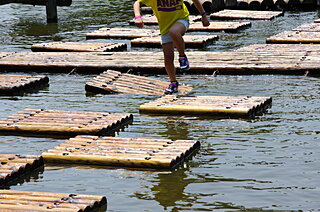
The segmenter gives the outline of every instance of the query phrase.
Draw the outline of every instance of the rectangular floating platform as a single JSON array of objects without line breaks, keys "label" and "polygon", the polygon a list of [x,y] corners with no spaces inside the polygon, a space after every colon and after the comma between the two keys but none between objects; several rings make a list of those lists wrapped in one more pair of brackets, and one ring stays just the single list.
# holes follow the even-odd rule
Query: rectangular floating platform
[{"label": "rectangular floating platform", "polygon": [[[163,81],[141,76],[123,73],[116,71],[109,70],[104,72],[90,81],[86,83],[85,90],[95,93],[101,93],[105,94],[116,93],[139,94],[162,96],[166,87],[168,86],[168,82]],[[179,87],[179,94],[186,94],[192,90],[191,86],[181,84]]]},{"label": "rectangular floating platform", "polygon": [[[218,36],[216,35],[193,35],[187,34],[183,36],[187,49],[188,48],[203,48],[213,43],[213,41],[218,40]],[[140,47],[161,47],[161,38],[162,37],[159,36],[155,37],[144,37],[138,38],[131,40],[131,46]]]},{"label": "rectangular floating platform", "polygon": [[194,31],[203,32],[218,32],[222,31],[229,32],[237,32],[246,28],[251,27],[251,23],[249,22],[210,22],[210,24],[208,27],[204,27],[201,22],[193,22],[195,23],[191,23],[189,27],[188,32],[196,32]]},{"label": "rectangular floating platform", "polygon": [[0,95],[9,95],[20,94],[28,90],[37,89],[41,88],[48,85],[49,79],[47,76],[41,76],[21,75],[16,75],[0,74]]},{"label": "rectangular floating platform", "polygon": [[124,113],[109,113],[97,112],[75,111],[52,110],[36,109],[27,109],[12,115],[5,119],[0,120],[0,132],[4,133],[19,134],[46,135],[66,136],[83,134],[98,135],[102,135],[110,133],[128,124],[133,118],[132,114]]},{"label": "rectangular floating platform", "polygon": [[101,209],[106,209],[107,205],[107,200],[105,196],[91,195],[82,194],[64,193],[39,192],[31,191],[2,190],[1,190],[0,191],[0,210],[5,212],[22,211],[34,211],[41,212],[39,211],[70,212],[74,212],[95,211]]},{"label": "rectangular floating platform", "polygon": [[[101,73],[109,69],[123,72],[127,72],[131,68],[131,73],[150,74],[166,74],[164,67],[163,53],[159,51],[148,52],[105,52],[101,53],[87,52],[22,52],[16,53],[0,58],[0,71],[15,72],[19,71],[58,72],[68,73],[71,71],[78,73]],[[226,52],[191,51],[186,53],[191,64],[191,69],[185,74],[235,74],[239,75],[258,74],[272,74],[303,75],[307,72],[310,74],[320,74],[320,52],[311,50],[307,52],[236,52],[232,51]],[[173,60],[177,69],[179,68],[178,57]]]},{"label": "rectangular floating platform", "polygon": [[140,113],[159,114],[183,114],[211,116],[243,117],[250,118],[254,117],[256,115],[263,113],[265,109],[271,106],[272,101],[271,97],[261,97],[239,96],[183,96],[167,95],[149,103],[146,103],[140,106]]},{"label": "rectangular floating platform", "polygon": [[213,13],[210,15],[210,19],[243,19],[262,20],[270,20],[275,18],[276,17],[281,16],[285,13],[281,11],[263,11],[243,10],[232,10],[226,9],[221,11]]},{"label": "rectangular floating platform", "polygon": [[67,52],[104,52],[117,51],[126,50],[127,48],[127,44],[123,43],[102,43],[74,42],[50,42],[48,43],[44,43],[36,44],[32,45],[31,50],[35,52],[40,52],[38,51],[45,52],[51,51],[58,52],[56,51]]},{"label": "rectangular floating platform", "polygon": [[234,51],[237,52],[252,52],[261,53],[259,52],[271,53],[275,52],[290,53],[300,52],[306,54],[304,55],[308,55],[308,52],[312,51],[316,51],[316,52],[320,51],[320,45],[314,44],[252,44],[254,45],[245,46]]},{"label": "rectangular floating platform", "polygon": [[285,31],[283,32],[278,34],[270,37],[266,39],[266,43],[286,43],[295,44],[300,43],[311,44],[309,43],[319,44],[320,42],[320,32],[306,31]]},{"label": "rectangular floating platform", "polygon": [[143,28],[143,29],[135,27],[136,28],[101,28],[90,33],[87,33],[86,36],[87,39],[101,39],[118,38],[131,39],[143,37],[147,37],[158,36],[160,35],[160,31],[157,29],[147,29]]},{"label": "rectangular floating platform", "polygon": [[[24,155],[4,154],[0,154],[0,187],[7,184],[11,181],[22,177],[26,174],[31,172],[40,167],[44,165],[44,162],[42,156],[28,155]],[[0,195],[0,206],[1,204],[1,193]]]},{"label": "rectangular floating platform", "polygon": [[170,169],[175,168],[181,165],[200,148],[200,142],[191,140],[152,139],[150,138],[135,138],[113,137],[83,136],[76,136],[78,137],[72,138],[56,147],[42,154],[46,163],[47,162],[80,164],[116,166],[161,169]]},{"label": "rectangular floating platform", "polygon": [[[156,16],[149,14],[147,14],[142,16],[143,22],[146,25],[158,25],[158,22]],[[201,16],[197,16],[191,15],[189,17],[189,21],[192,22],[201,20]],[[135,25],[135,20],[133,19],[129,21],[130,25]]]}]

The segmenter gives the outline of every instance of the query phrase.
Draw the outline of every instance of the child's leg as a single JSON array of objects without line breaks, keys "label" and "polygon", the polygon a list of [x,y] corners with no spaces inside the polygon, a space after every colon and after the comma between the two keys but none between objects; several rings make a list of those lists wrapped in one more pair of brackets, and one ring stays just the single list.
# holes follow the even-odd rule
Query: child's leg
[{"label": "child's leg", "polygon": [[164,55],[164,62],[166,71],[169,77],[171,83],[172,82],[177,81],[176,78],[176,72],[174,64],[174,47],[172,42],[168,42],[170,43],[166,43],[162,44],[163,51]]},{"label": "child's leg", "polygon": [[183,36],[187,30],[185,25],[184,24],[180,22],[176,22],[170,29],[169,32],[168,32],[174,43],[175,47],[176,47],[180,57],[185,57],[185,45],[184,41]]}]

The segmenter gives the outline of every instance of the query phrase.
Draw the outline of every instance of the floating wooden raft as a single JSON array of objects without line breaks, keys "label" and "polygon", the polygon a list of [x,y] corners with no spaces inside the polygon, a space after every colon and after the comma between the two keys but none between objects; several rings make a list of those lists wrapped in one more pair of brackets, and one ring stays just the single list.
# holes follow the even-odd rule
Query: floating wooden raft
[{"label": "floating wooden raft", "polygon": [[[13,180],[18,178],[22,176],[27,173],[31,172],[40,167],[43,166],[44,162],[42,156],[26,155],[20,155],[4,154],[0,154],[0,186],[2,186]],[[0,194],[0,198],[1,200],[1,196]]]},{"label": "floating wooden raft", "polygon": [[44,43],[32,45],[31,50],[35,52],[40,51],[58,51],[67,52],[71,51],[76,52],[102,52],[117,51],[124,50],[127,48],[127,44],[123,43],[95,43],[65,42],[52,42],[48,43]]},{"label": "floating wooden raft", "polygon": [[[85,87],[86,91],[97,93],[102,93],[106,94],[115,93],[142,94],[162,96],[166,87],[168,86],[168,82],[166,82],[142,76],[135,75],[118,72],[116,71],[109,70],[105,72],[94,78],[89,82],[87,82]],[[181,84],[179,87],[179,94],[185,94],[191,91],[193,87]]]},{"label": "floating wooden raft", "polygon": [[237,32],[240,30],[247,28],[251,26],[251,23],[249,22],[210,22],[210,25],[207,27],[203,27],[202,23],[200,22],[193,22],[195,23],[191,23],[189,28],[188,31],[191,32],[197,31],[208,32],[216,32],[220,31],[231,32]]},{"label": "floating wooden raft", "polygon": [[[0,59],[0,70],[12,71],[17,72],[17,71],[62,72],[69,73],[72,69],[79,73],[101,73],[108,69],[125,72],[132,68],[132,73],[153,74],[165,74],[163,58],[163,53],[159,51],[155,52],[146,52],[106,52],[100,53],[86,52],[69,52],[65,53],[59,52],[19,52]],[[220,52],[194,51],[187,52],[188,57],[191,64],[191,69],[185,74],[211,74],[215,72],[219,74],[238,74],[242,75],[255,74],[305,74],[306,70],[310,74],[319,74],[320,66],[320,52],[311,50],[307,52],[263,52]],[[176,67],[179,68],[178,60],[176,57],[174,61]]]},{"label": "floating wooden raft", "polygon": [[47,76],[41,76],[21,75],[14,75],[0,74],[0,95],[16,94],[19,93],[32,89],[37,89],[42,87],[48,85],[49,79]]},{"label": "floating wooden raft", "polygon": [[49,134],[62,136],[71,135],[86,134],[101,135],[109,133],[117,129],[122,127],[132,120],[133,118],[132,114],[124,113],[108,113],[96,112],[74,111],[51,110],[35,109],[26,109],[13,115],[6,119],[0,120],[0,132],[17,133],[29,134],[38,135],[36,134],[45,135]]},{"label": "floating wooden raft", "polygon": [[243,10],[232,10],[226,9],[221,11],[213,13],[210,15],[210,19],[244,19],[263,20],[270,20],[276,17],[281,16],[284,14],[282,11],[263,11]]},{"label": "floating wooden raft", "polygon": [[76,136],[78,137],[72,138],[47,152],[42,154],[46,162],[70,163],[102,165],[113,166],[138,167],[143,168],[167,169],[176,167],[180,165],[187,159],[200,147],[200,143],[198,141],[188,140],[153,139],[147,138],[135,138],[113,137],[83,136]]},{"label": "floating wooden raft", "polygon": [[[202,48],[207,46],[212,43],[219,38],[218,37],[217,35],[190,35],[188,34],[183,36],[185,43],[186,47],[189,48]],[[144,37],[138,38],[131,40],[131,46],[144,47],[161,47],[161,37],[159,36],[155,37]]]},{"label": "floating wooden raft", "polygon": [[192,114],[209,116],[218,115],[220,116],[223,115],[238,117],[246,117],[251,118],[258,114],[262,113],[265,109],[271,105],[272,99],[269,97],[260,97],[240,96],[236,97],[230,96],[183,96],[167,95],[149,103],[146,103],[140,106],[140,113],[163,114]]},{"label": "floating wooden raft", "polygon": [[312,51],[320,51],[320,45],[316,44],[252,44],[254,45],[245,46],[234,51],[239,52],[256,52],[258,53],[263,52],[267,53],[280,52],[284,53],[287,52],[293,54],[296,52],[305,53],[303,54],[307,55]]},{"label": "floating wooden raft", "polygon": [[108,38],[123,38],[130,39],[144,37],[160,36],[160,31],[157,29],[150,29],[130,28],[100,28],[100,29],[87,34],[86,33],[86,38],[89,39]]},{"label": "floating wooden raft", "polygon": [[106,208],[107,200],[105,196],[91,195],[77,194],[59,193],[41,192],[27,191],[5,190],[0,190],[0,210],[5,212],[22,211],[39,211],[71,212],[80,211],[78,212],[93,211],[98,210],[101,208]]},{"label": "floating wooden raft", "polygon": [[[158,25],[158,22],[156,16],[148,14],[142,16],[143,22],[146,25]],[[201,20],[201,17],[199,16],[190,15],[189,17],[189,21],[192,22]],[[134,25],[135,23],[134,19],[133,19],[129,21],[130,25]]]}]

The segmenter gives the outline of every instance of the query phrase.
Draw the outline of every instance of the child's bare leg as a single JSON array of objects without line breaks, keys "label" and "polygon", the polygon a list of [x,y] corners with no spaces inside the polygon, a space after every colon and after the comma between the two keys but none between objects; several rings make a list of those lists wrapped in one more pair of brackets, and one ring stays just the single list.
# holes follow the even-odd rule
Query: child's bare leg
[{"label": "child's bare leg", "polygon": [[176,78],[176,72],[174,64],[174,47],[172,42],[163,44],[162,45],[164,56],[164,62],[166,71],[169,77],[171,83],[172,82],[177,81]]},{"label": "child's bare leg", "polygon": [[185,45],[183,37],[184,33],[185,35],[186,29],[186,28],[184,24],[180,22],[177,22],[170,28],[169,33],[169,34],[173,41],[175,46],[176,47],[179,54],[179,56],[183,57],[186,56],[185,53]]}]

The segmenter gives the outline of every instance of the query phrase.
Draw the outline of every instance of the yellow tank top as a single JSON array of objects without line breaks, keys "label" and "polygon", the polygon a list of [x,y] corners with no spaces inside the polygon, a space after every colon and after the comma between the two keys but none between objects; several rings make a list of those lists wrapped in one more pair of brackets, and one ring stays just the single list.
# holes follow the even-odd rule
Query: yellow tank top
[{"label": "yellow tank top", "polygon": [[176,21],[180,19],[184,19],[189,20],[189,12],[187,8],[183,2],[183,0],[139,0],[146,5],[151,7],[153,11],[153,12],[157,18],[160,31],[161,34],[163,35],[167,33],[171,27]]}]

